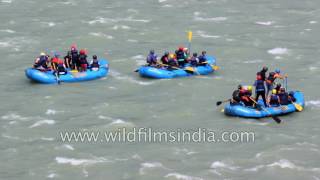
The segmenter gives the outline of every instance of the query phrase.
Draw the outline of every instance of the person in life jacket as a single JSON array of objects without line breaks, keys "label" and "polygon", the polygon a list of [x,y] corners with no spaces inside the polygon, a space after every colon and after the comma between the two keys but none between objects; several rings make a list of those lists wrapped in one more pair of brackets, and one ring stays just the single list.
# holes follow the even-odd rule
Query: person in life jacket
[{"label": "person in life jacket", "polygon": [[237,89],[233,91],[232,96],[232,98],[230,102],[231,105],[239,105],[241,101],[240,91],[243,89],[242,85],[240,84]]},{"label": "person in life jacket", "polygon": [[98,71],[100,66],[96,55],[92,55],[94,56],[91,58],[93,58],[92,62],[90,66],[91,71]]},{"label": "person in life jacket", "polygon": [[179,66],[174,54],[170,53],[172,54],[169,54],[168,67],[167,69],[170,70],[176,70],[178,66]]},{"label": "person in life jacket", "polygon": [[55,74],[56,72],[58,76],[64,74],[66,74],[67,73],[66,68],[64,64],[64,61],[59,58],[60,56],[60,54],[56,53],[55,52],[53,59],[52,57],[52,61],[51,61],[54,72]]},{"label": "person in life jacket", "polygon": [[175,52],[178,63],[180,67],[184,67],[187,55],[185,54],[184,49],[183,47],[179,47],[177,51],[176,49],[176,52]]},{"label": "person in life jacket", "polygon": [[248,86],[247,88],[242,88],[240,91],[240,97],[241,101],[245,104],[243,105],[251,107],[254,105],[254,100],[253,102],[251,97],[252,93],[252,86]]},{"label": "person in life jacket", "polygon": [[190,62],[191,66],[195,67],[196,66],[197,66],[199,59],[197,56],[197,53],[193,53],[192,57],[190,58]]},{"label": "person in life jacket", "polygon": [[268,67],[264,66],[263,65],[263,69],[261,71],[257,72],[257,76],[260,76],[261,78],[261,80],[265,81],[266,79],[266,74],[268,70]]},{"label": "person in life jacket", "polygon": [[294,96],[294,91],[290,91],[289,94],[289,98],[290,102],[295,102],[296,100],[296,98]]},{"label": "person in life jacket", "polygon": [[276,69],[275,72],[270,72],[268,77],[266,78],[267,92],[267,97],[269,93],[269,91],[270,91],[274,88],[273,85],[274,85],[274,81],[278,78],[282,79],[286,76],[283,76],[279,73],[281,73],[279,69]]},{"label": "person in life jacket", "polygon": [[166,51],[162,57],[161,56],[161,60],[160,58],[162,64],[168,65],[169,57],[169,52]]},{"label": "person in life jacket", "polygon": [[150,51],[147,57],[146,61],[149,67],[150,66],[156,66],[157,64],[157,56],[154,51],[155,50],[150,50]]},{"label": "person in life jacket", "polygon": [[80,68],[81,66],[80,70],[81,72],[85,72],[87,70],[88,66],[88,64],[86,52],[84,49],[81,49],[79,55],[80,53],[79,58]]},{"label": "person in life jacket", "polygon": [[71,65],[72,67],[72,62],[71,51],[68,51],[66,56],[64,56],[64,63],[67,69],[68,68],[72,68]]},{"label": "person in life jacket", "polygon": [[291,103],[291,101],[289,97],[289,95],[285,90],[285,88],[281,87],[280,89],[280,93],[278,93],[279,98],[280,100],[280,104],[283,105],[289,105],[287,104]]},{"label": "person in life jacket", "polygon": [[273,89],[276,89],[278,95],[279,92],[280,94],[280,88],[283,86],[279,83],[277,83],[275,88]]},{"label": "person in life jacket", "polygon": [[199,61],[198,65],[203,66],[205,66],[207,63],[206,51],[202,51],[201,55],[198,57]]},{"label": "person in life jacket", "polygon": [[46,71],[48,68],[47,64],[49,59],[49,55],[48,57],[44,52],[41,52],[39,57],[37,58],[36,59],[33,66],[34,68],[39,70],[42,71]]},{"label": "person in life jacket", "polygon": [[265,107],[269,107],[267,106],[266,97],[266,93],[265,82],[262,77],[261,75],[257,75],[257,78],[254,84],[255,88],[255,95],[256,93],[255,101],[257,102],[259,98],[259,96],[261,96],[263,100]]},{"label": "person in life jacket", "polygon": [[79,55],[78,50],[77,50],[75,45],[72,45],[71,48],[70,52],[71,54],[71,61],[72,67],[70,68],[75,69],[79,70],[80,64],[79,59]]},{"label": "person in life jacket", "polygon": [[269,96],[268,101],[270,106],[272,107],[276,107],[280,106],[280,99],[278,95],[277,96],[277,91],[276,89],[272,89],[272,94]]}]

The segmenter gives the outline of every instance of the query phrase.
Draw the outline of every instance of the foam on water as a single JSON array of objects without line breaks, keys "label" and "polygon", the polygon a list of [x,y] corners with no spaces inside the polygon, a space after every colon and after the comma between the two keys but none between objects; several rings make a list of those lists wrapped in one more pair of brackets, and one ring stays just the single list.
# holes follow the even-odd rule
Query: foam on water
[{"label": "foam on water", "polygon": [[274,55],[282,55],[290,53],[288,52],[290,51],[286,48],[279,47],[272,49],[268,50],[268,53]]},{"label": "foam on water", "polygon": [[309,21],[310,24],[315,24],[319,22],[316,21]]},{"label": "foam on water", "polygon": [[216,22],[225,21],[227,20],[227,17],[203,17],[199,16],[202,14],[199,12],[194,12],[194,20],[197,21],[206,21],[204,22],[208,21],[212,21]]},{"label": "foam on water", "polygon": [[215,169],[223,169],[236,170],[240,168],[235,166],[229,165],[221,161],[216,161],[211,164],[210,168]]},{"label": "foam on water", "polygon": [[8,114],[1,117],[2,119],[7,120],[18,120],[25,121],[29,119],[28,117],[24,117],[15,113],[8,113]]},{"label": "foam on water", "polygon": [[68,158],[64,157],[56,157],[55,160],[58,164],[68,164],[74,166],[84,166],[91,165],[99,163],[101,163],[112,162],[105,158],[83,159]]},{"label": "foam on water", "polygon": [[206,31],[201,31],[199,30],[195,32],[197,33],[196,34],[200,36],[200,37],[207,38],[213,38],[216,39],[221,37],[217,35],[210,35],[205,32]]},{"label": "foam on water", "polygon": [[175,172],[174,173],[170,173],[164,176],[166,178],[174,178],[180,180],[203,180],[203,179],[199,177],[195,177],[182,174]]},{"label": "foam on water", "polygon": [[99,23],[102,24],[110,23],[127,22],[136,22],[147,23],[151,21],[152,20],[146,19],[134,19],[134,18],[130,16],[126,18],[116,18],[114,19],[101,17],[99,16],[97,17],[93,20],[86,22],[87,23],[91,25]]},{"label": "foam on water", "polygon": [[1,0],[2,3],[12,3],[12,0]]},{"label": "foam on water", "polygon": [[150,85],[155,83],[153,81],[147,82],[137,80],[130,76],[124,75],[123,75],[120,73],[114,70],[110,70],[110,76],[115,77],[117,79],[121,80],[125,80],[125,81],[141,85],[145,86]]},{"label": "foam on water", "polygon": [[311,101],[306,101],[306,105],[309,106],[315,107],[319,108],[320,106],[320,100],[309,100]]},{"label": "foam on water", "polygon": [[125,30],[131,29],[131,27],[124,25],[116,25],[111,28],[114,30],[122,29]]},{"label": "foam on water", "polygon": [[2,32],[6,32],[11,34],[15,33],[15,31],[10,29],[2,29],[4,30],[0,30]]},{"label": "foam on water", "polygon": [[114,37],[110,35],[105,34],[101,32],[91,32],[88,34],[94,36],[99,37],[103,37],[107,39],[114,39]]},{"label": "foam on water", "polygon": [[273,22],[275,21],[257,21],[259,22],[254,22],[259,25],[269,26],[275,23]]},{"label": "foam on water", "polygon": [[263,61],[264,60],[257,59],[256,60],[252,60],[242,61],[242,63],[247,64],[251,64],[262,63]]},{"label": "foam on water", "polygon": [[146,174],[146,171],[151,169],[160,168],[167,169],[159,162],[146,162],[144,163],[143,163],[139,166],[141,166],[139,170],[139,174],[142,175]]},{"label": "foam on water", "polygon": [[46,177],[50,179],[57,178],[58,176],[58,174],[54,173],[51,173]]},{"label": "foam on water", "polygon": [[32,128],[44,125],[44,124],[51,125],[55,124],[55,121],[53,120],[42,120],[38,121],[32,125],[28,127],[31,128]]}]

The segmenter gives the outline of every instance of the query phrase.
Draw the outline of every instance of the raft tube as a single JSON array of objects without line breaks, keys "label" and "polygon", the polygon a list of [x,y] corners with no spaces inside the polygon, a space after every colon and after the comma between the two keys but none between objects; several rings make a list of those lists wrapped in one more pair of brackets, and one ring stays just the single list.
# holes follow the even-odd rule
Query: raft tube
[{"label": "raft tube", "polygon": [[[279,107],[271,107],[263,108],[267,110],[268,111],[263,110],[259,110],[249,107],[247,107],[243,105],[233,105],[227,104],[224,108],[224,113],[227,115],[231,116],[235,116],[249,118],[261,118],[268,117],[272,115],[277,115],[275,116],[281,115],[283,115],[294,112],[297,110],[293,104],[278,106]],[[304,96],[302,92],[298,91],[294,91],[294,97],[296,98],[296,102],[294,103],[301,105],[303,108],[305,104],[304,100]],[[264,107],[262,99],[257,102],[263,107]]]},{"label": "raft tube", "polygon": [[[72,72],[69,70],[67,70],[67,74],[59,76],[59,83],[64,82],[68,83],[86,81],[93,80],[104,77],[107,75],[109,68],[109,64],[107,60],[101,59],[100,58],[99,63],[100,67],[98,71],[92,71],[89,69],[85,72]],[[58,83],[58,79],[57,78],[52,70],[44,72],[42,72],[36,69],[32,68],[29,68],[25,70],[25,72],[26,76],[31,80],[39,83],[46,84],[54,84]]]},{"label": "raft tube", "polygon": [[[207,64],[203,66],[197,66],[194,73],[191,73],[184,70],[183,68],[175,70],[167,70],[164,66],[163,68],[159,68],[148,66],[141,66],[138,70],[140,76],[149,78],[162,79],[168,79],[173,78],[190,76],[195,75],[207,75],[215,71],[212,66],[215,66],[216,64],[216,59],[212,56],[207,56],[207,58],[208,64]],[[190,64],[186,64],[185,68],[186,67],[190,66]]]}]

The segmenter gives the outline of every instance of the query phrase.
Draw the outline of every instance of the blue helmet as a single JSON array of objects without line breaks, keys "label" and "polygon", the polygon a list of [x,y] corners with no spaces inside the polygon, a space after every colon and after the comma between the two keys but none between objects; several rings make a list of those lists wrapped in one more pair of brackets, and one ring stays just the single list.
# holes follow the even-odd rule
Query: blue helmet
[{"label": "blue helmet", "polygon": [[57,52],[54,52],[54,57],[59,57],[61,55]]},{"label": "blue helmet", "polygon": [[275,72],[279,74],[281,72],[280,69],[276,69]]}]

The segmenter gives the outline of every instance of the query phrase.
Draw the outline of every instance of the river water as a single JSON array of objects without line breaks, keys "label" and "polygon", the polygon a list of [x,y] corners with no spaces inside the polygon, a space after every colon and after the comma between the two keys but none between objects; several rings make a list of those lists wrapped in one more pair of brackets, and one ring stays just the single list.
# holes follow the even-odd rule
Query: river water
[{"label": "river water", "polygon": [[[1,57],[0,96],[0,179],[10,180],[17,179],[138,179],[180,179],[184,180],[213,179],[320,179],[320,156],[319,123],[320,97],[318,93],[320,65],[319,60],[319,35],[320,1],[316,0],[303,1],[297,0],[158,0],[120,0],[116,1],[100,0],[59,0],[55,1],[43,0],[0,0],[0,53]],[[307,106],[303,112],[281,117],[283,124],[277,124],[269,118],[257,120],[226,117],[221,111],[222,106],[216,107],[214,102],[228,98],[239,83],[252,84],[255,74],[265,64],[272,70],[279,68],[288,75],[288,88],[294,90],[304,91]],[[24,70],[32,64],[34,58],[42,51],[50,52],[54,50],[65,53],[72,43],[89,50],[89,54],[107,58],[110,62],[110,74],[106,78],[85,83],[54,85],[43,85],[32,83],[24,76]],[[217,132],[248,131],[255,133],[255,142],[219,143],[206,142],[198,143],[185,142],[167,143],[142,143],[62,142],[59,132],[78,131],[93,131],[98,132],[113,131],[122,128],[147,127],[159,130],[168,130],[206,128]],[[150,49],[154,49],[160,55],[166,50],[172,51],[180,45],[187,45],[186,32],[189,30],[193,31],[192,51],[206,51],[217,58],[220,70],[212,75],[168,80],[154,80],[141,78],[134,71],[139,65],[144,64],[145,57]]]}]

